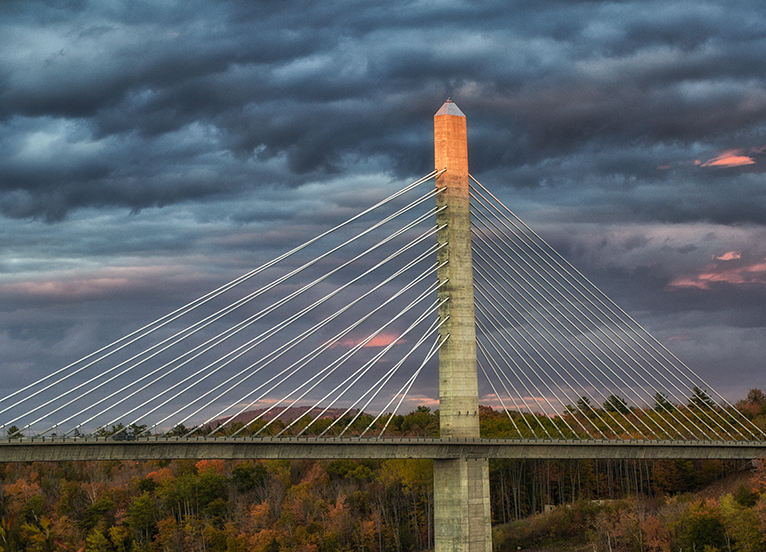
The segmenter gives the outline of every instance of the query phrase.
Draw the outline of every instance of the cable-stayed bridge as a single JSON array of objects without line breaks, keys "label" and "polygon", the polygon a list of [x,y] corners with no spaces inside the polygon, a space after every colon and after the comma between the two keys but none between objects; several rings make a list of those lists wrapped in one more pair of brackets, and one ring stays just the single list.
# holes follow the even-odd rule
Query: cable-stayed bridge
[{"label": "cable-stayed bridge", "polygon": [[[130,334],[0,399],[0,461],[176,458],[433,458],[437,550],[491,550],[487,458],[750,458],[766,454],[766,435],[606,296],[468,173],[465,117],[450,100],[435,115],[435,170],[330,230]],[[441,435],[437,438],[402,439],[395,428],[396,414],[438,394]],[[481,439],[479,404],[490,404],[507,418],[505,439]]]}]

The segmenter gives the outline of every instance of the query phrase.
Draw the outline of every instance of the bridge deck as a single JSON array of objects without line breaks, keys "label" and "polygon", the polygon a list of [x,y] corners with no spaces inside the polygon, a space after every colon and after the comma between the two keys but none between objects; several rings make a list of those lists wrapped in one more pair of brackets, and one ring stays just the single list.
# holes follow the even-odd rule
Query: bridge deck
[{"label": "bridge deck", "polygon": [[766,456],[766,442],[743,442],[727,441],[705,442],[584,440],[578,441],[552,440],[440,439],[436,438],[402,439],[312,438],[179,438],[151,437],[128,440],[89,437],[64,439],[46,438],[11,440],[0,443],[0,462],[39,461],[186,459],[396,459],[409,458],[432,459],[484,458],[589,459],[749,459]]}]

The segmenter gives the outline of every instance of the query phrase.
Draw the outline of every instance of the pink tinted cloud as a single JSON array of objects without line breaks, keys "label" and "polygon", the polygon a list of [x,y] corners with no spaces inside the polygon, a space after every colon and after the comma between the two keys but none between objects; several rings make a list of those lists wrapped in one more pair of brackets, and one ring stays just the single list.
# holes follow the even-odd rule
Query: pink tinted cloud
[{"label": "pink tinted cloud", "polygon": [[501,410],[504,404],[506,408],[513,409],[513,403],[506,398],[501,401],[494,393],[482,395],[479,400],[479,404],[483,406],[488,406],[496,410]]},{"label": "pink tinted cloud", "polygon": [[[380,348],[385,347],[396,341],[398,334],[390,334],[380,333],[362,346],[366,348]],[[347,338],[340,341],[336,346],[347,348],[351,348],[360,344],[366,337],[364,338]],[[407,340],[401,339],[396,343],[405,343]]]},{"label": "pink tinted cloud", "polygon": [[[437,399],[420,394],[410,394],[402,401],[402,407],[400,407],[399,412],[401,414],[407,411],[413,411],[419,406],[425,406],[431,408],[432,411],[439,408],[439,400]],[[393,404],[395,405],[401,396],[399,394]]]},{"label": "pink tinted cloud", "polygon": [[3,293],[44,298],[85,298],[103,295],[115,291],[129,288],[129,280],[122,278],[88,278],[63,281],[31,282],[24,282],[1,285],[0,289]]},{"label": "pink tinted cloud", "polygon": [[[725,151],[716,156],[705,161],[698,159],[677,162],[678,166],[693,164],[693,165],[708,168],[728,168],[759,164],[756,159],[766,153],[766,146],[762,147],[751,148],[747,150],[739,149],[733,149]],[[657,165],[657,170],[666,170],[670,169],[675,165],[668,163]]]},{"label": "pink tinted cloud", "polygon": [[722,260],[724,261],[731,260],[741,259],[741,254],[740,252],[730,251],[731,252],[727,252],[720,256],[713,256],[713,259]]},{"label": "pink tinted cloud", "polygon": [[42,298],[50,300],[61,299],[85,299],[102,297],[144,287],[147,283],[162,278],[168,278],[172,271],[167,267],[161,266],[153,267],[132,267],[110,268],[102,270],[97,274],[88,274],[72,275],[46,281],[38,280],[0,284],[0,294]]},{"label": "pink tinted cloud", "polygon": [[705,267],[698,275],[681,277],[671,282],[668,286],[672,288],[687,288],[710,289],[713,284],[722,283],[733,285],[766,285],[766,262],[761,261],[752,263],[732,263],[731,261],[740,260],[740,256],[731,252],[719,257],[713,257],[724,262],[712,263]]},{"label": "pink tinted cloud", "polygon": [[679,161],[676,165],[668,163],[661,164],[656,167],[657,170],[668,170],[676,166],[682,166],[691,164],[697,166],[701,165],[702,161],[698,159],[695,159],[690,161]]},{"label": "pink tinted cloud", "polygon": [[753,158],[743,154],[742,150],[730,150],[724,152],[717,156],[701,164],[702,167],[714,167],[723,168],[732,167],[755,164],[755,160]]},{"label": "pink tinted cloud", "polygon": [[499,397],[493,393],[489,393],[482,395],[479,399],[480,406],[488,406],[496,410],[502,410],[503,407],[512,410],[528,413],[530,408],[534,413],[550,416],[548,403],[550,403],[557,413],[563,409],[564,405],[551,397],[535,396],[525,396],[522,398],[516,397],[515,401],[508,397]]}]

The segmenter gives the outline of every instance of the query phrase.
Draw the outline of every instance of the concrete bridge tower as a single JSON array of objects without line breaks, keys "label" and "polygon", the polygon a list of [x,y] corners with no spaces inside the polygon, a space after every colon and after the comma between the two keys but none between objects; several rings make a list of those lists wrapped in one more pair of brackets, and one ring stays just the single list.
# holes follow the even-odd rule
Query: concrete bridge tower
[{"label": "concrete bridge tower", "polygon": [[[439,310],[440,320],[447,319],[440,329],[440,337],[450,335],[439,354],[440,432],[442,438],[465,439],[479,438],[478,394],[469,200],[469,186],[466,117],[456,105],[448,99],[434,117],[435,169],[446,169],[436,180],[436,188],[446,188],[437,198],[437,205],[448,207],[437,215],[437,225],[448,225],[436,235],[439,243],[449,244],[439,251],[439,263],[449,261],[438,273],[439,282],[448,281],[439,291],[439,299],[450,298]],[[488,462],[484,459],[434,460],[435,552],[492,552]]]}]

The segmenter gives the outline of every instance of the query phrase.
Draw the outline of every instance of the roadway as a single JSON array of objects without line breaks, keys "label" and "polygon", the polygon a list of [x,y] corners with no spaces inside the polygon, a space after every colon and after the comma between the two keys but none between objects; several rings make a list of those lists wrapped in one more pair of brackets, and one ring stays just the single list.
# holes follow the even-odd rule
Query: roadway
[{"label": "roadway", "polygon": [[766,442],[713,441],[709,442],[684,441],[554,440],[522,440],[411,438],[406,439],[386,438],[260,438],[200,437],[184,438],[151,436],[125,440],[103,437],[13,439],[0,442],[0,462],[180,459],[395,459],[409,458],[430,459],[477,459],[481,458],[538,459],[751,459],[766,456]]}]

